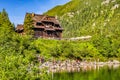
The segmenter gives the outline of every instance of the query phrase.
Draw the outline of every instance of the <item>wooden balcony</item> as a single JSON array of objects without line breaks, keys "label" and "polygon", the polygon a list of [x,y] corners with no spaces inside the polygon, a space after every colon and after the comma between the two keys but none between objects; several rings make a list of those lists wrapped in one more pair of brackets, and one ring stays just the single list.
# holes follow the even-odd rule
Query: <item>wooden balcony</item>
[{"label": "wooden balcony", "polygon": [[55,30],[59,30],[63,31],[65,29],[58,27],[54,27]]},{"label": "wooden balcony", "polygon": [[34,28],[40,28],[44,29],[46,27],[44,26],[34,26]]},{"label": "wooden balcony", "polygon": [[55,29],[51,27],[50,29],[50,27],[46,27],[45,30],[48,31],[55,31]]}]

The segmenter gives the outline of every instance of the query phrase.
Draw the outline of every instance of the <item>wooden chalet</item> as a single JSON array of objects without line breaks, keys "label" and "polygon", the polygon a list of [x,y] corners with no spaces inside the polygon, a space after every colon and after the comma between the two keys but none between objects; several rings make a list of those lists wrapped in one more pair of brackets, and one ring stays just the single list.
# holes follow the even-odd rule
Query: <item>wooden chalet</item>
[{"label": "wooden chalet", "polygon": [[[34,28],[33,26],[34,36],[34,37],[39,38],[39,37],[44,38],[48,38],[61,39],[62,37],[62,33],[63,29],[60,24],[58,20],[53,16],[43,15],[38,14],[30,13],[26,13],[26,16],[29,14],[32,16],[33,24]],[[25,33],[24,32],[24,26],[20,24],[18,24],[16,28],[16,32],[20,33],[21,34]]]},{"label": "wooden chalet", "polygon": [[16,32],[22,35],[24,32],[23,33],[24,29],[22,24],[18,24],[15,30]]}]

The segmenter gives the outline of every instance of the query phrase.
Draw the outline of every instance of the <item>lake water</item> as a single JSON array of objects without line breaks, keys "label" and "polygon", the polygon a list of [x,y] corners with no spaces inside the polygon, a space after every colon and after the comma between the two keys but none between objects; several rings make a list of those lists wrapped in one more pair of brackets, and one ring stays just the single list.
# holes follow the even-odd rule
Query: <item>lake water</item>
[{"label": "lake water", "polygon": [[82,70],[78,72],[61,72],[53,74],[53,79],[51,80],[120,80],[120,66],[116,68],[112,67],[104,66],[106,67],[103,67],[99,69],[94,70],[82,71]]}]

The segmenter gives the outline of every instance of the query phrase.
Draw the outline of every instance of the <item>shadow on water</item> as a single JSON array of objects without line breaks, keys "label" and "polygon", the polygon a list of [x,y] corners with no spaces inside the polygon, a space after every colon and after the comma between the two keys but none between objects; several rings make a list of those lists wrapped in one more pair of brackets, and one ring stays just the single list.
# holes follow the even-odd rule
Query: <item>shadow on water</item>
[{"label": "shadow on water", "polygon": [[62,72],[54,73],[53,75],[53,79],[50,80],[120,80],[120,66],[115,67],[117,66],[105,66],[99,69],[87,70],[88,71],[81,70],[78,72]]}]

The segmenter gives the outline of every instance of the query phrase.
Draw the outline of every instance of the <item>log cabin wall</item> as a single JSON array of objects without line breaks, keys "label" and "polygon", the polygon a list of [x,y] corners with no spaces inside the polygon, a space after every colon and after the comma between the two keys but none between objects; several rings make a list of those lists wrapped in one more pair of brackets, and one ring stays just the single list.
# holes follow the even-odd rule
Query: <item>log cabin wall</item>
[{"label": "log cabin wall", "polygon": [[34,37],[43,37],[44,35],[44,29],[34,28]]}]

